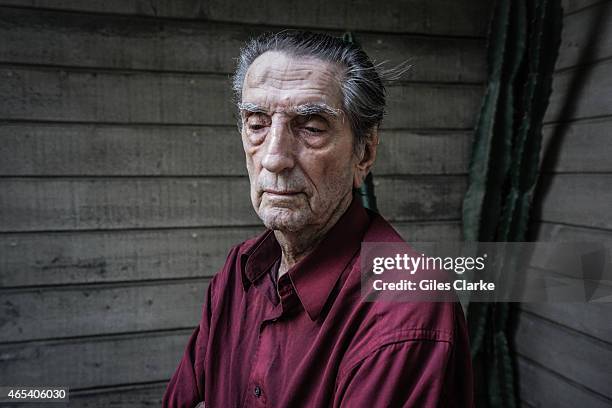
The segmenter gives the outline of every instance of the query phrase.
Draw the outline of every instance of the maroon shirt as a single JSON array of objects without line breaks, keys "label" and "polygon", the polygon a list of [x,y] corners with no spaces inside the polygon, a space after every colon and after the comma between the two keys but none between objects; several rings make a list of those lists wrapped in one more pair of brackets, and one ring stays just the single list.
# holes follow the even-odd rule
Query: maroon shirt
[{"label": "maroon shirt", "polygon": [[163,407],[193,407],[203,400],[210,407],[473,407],[473,397],[470,353],[463,311],[458,303],[361,302],[359,257],[361,242],[404,242],[394,229],[381,217],[364,209],[357,198],[314,251],[282,276],[275,287],[275,266],[282,253],[272,231],[233,247],[222,270],[215,275],[208,288],[201,321],[190,338],[181,362],[169,383],[163,399]]}]

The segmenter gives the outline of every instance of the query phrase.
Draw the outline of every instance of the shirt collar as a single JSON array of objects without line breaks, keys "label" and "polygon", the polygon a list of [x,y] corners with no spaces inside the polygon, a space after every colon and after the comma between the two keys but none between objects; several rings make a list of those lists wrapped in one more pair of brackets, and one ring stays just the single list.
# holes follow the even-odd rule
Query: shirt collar
[{"label": "shirt collar", "polygon": [[[370,222],[368,214],[362,205],[359,197],[354,197],[349,207],[314,250],[307,256],[291,268],[287,273],[305,310],[313,321],[318,318],[338,278],[360,249],[362,238]],[[246,290],[250,284],[261,278],[281,255],[281,249],[272,230],[265,230],[241,256],[243,275],[243,283]]]}]

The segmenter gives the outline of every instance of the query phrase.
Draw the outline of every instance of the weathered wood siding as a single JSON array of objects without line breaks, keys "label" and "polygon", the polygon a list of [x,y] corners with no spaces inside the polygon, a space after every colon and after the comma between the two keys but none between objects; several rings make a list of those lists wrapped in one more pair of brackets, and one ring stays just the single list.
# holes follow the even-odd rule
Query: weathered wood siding
[{"label": "weathered wood siding", "polygon": [[[241,43],[257,33],[289,27],[302,27],[340,34],[350,28],[377,61],[389,60],[391,65],[409,59],[415,65],[403,80],[389,87],[389,115],[385,121],[378,163],[375,169],[378,200],[381,210],[409,240],[459,239],[460,211],[471,138],[485,79],[485,31],[489,13],[487,1],[423,0],[376,2],[333,1],[289,2],[282,0],[255,2],[215,0],[124,0],[102,1],[70,0],[0,0],[0,375],[3,383],[38,385],[59,384],[71,387],[74,407],[157,406],[167,380],[175,368],[192,327],[196,326],[208,280],[223,263],[230,247],[262,229],[249,203],[241,142],[236,131],[228,78]],[[566,166],[580,166],[581,139],[575,139],[574,162]],[[603,141],[604,135],[595,122],[588,136]],[[571,203],[550,210],[550,214],[572,212]],[[560,179],[559,192],[574,185],[572,180]],[[588,224],[611,222],[608,214]],[[605,175],[591,183],[607,183]]]},{"label": "weathered wood siding", "polygon": [[[533,228],[533,238],[544,241],[612,241],[612,145],[610,137],[612,133],[612,1],[565,1],[564,28],[551,99],[551,106],[546,115],[544,161],[544,166]],[[541,304],[522,304],[516,341],[519,358],[520,389],[523,407],[612,407],[612,308],[610,304]]]}]

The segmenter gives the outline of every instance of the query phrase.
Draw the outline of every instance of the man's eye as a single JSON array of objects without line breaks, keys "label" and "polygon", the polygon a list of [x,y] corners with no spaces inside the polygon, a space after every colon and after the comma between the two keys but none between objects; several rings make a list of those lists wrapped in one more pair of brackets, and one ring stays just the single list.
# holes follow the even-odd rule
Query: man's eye
[{"label": "man's eye", "polygon": [[312,133],[321,133],[325,130],[317,128],[313,127],[305,127],[306,130]]},{"label": "man's eye", "polygon": [[261,113],[252,113],[247,116],[245,121],[248,130],[252,132],[256,132],[261,130],[270,125],[270,119],[265,114]]}]

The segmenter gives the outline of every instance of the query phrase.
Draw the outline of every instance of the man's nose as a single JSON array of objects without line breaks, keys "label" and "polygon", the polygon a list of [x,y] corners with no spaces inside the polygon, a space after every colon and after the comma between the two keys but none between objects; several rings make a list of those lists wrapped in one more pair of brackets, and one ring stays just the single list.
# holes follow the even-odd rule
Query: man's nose
[{"label": "man's nose", "polygon": [[283,122],[272,124],[265,142],[265,152],[262,161],[262,166],[269,171],[275,173],[279,173],[283,171],[294,167],[294,138],[288,124]]}]

